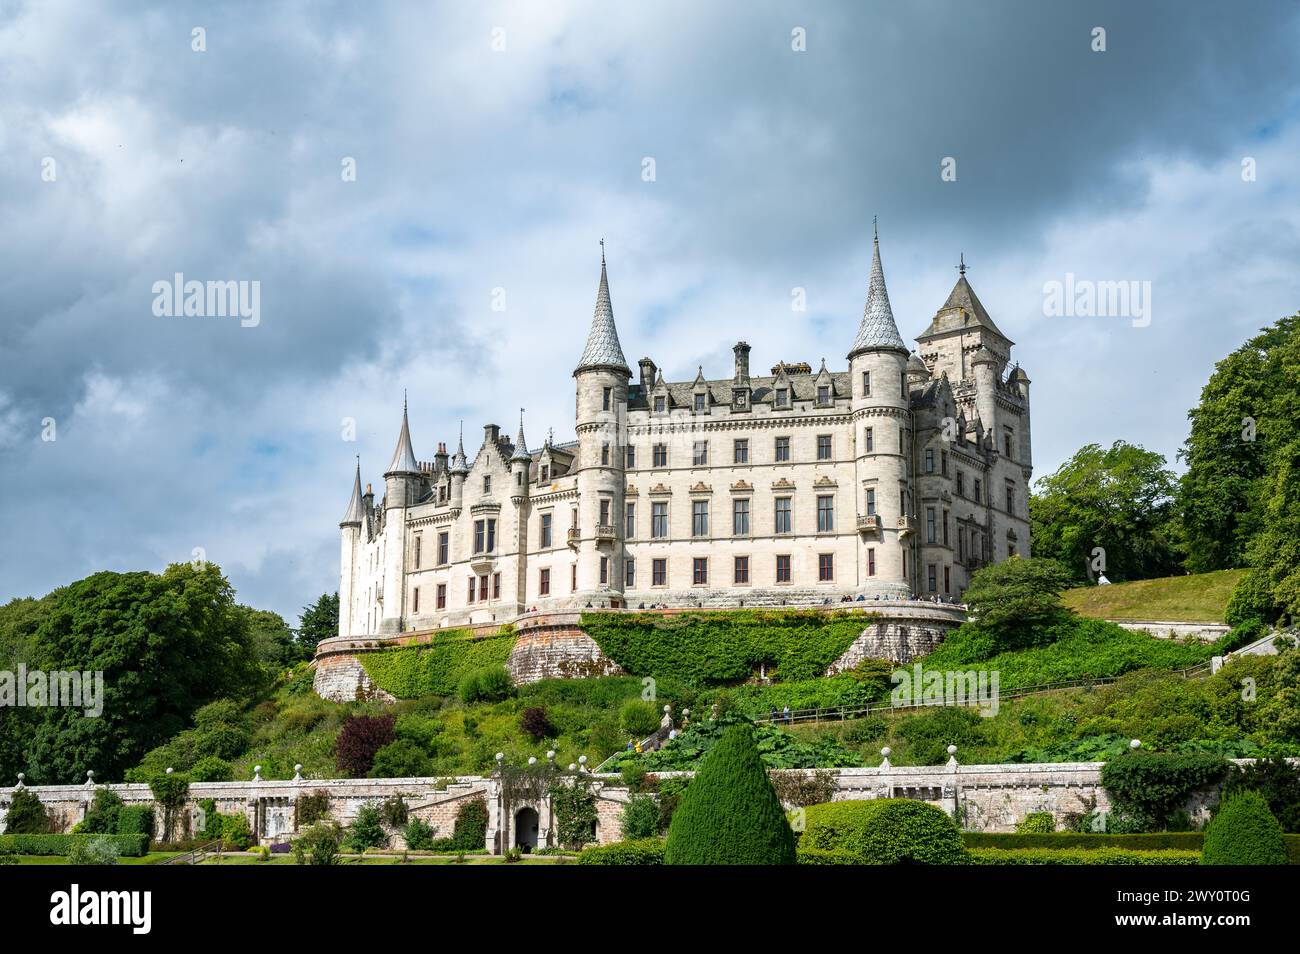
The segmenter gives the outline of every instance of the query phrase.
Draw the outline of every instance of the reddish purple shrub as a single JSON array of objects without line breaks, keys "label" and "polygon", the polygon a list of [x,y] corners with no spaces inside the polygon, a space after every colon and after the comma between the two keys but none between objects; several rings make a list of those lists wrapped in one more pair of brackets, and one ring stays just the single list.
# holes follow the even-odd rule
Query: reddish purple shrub
[{"label": "reddish purple shrub", "polygon": [[335,752],[338,769],[348,777],[365,777],[373,766],[375,755],[378,750],[394,741],[395,715],[368,716],[353,715],[343,725],[337,739]]}]

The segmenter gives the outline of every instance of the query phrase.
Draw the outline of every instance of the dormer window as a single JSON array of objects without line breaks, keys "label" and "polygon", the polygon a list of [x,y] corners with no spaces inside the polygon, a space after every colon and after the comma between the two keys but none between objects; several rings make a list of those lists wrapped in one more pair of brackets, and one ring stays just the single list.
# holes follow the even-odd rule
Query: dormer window
[{"label": "dormer window", "polygon": [[694,410],[697,412],[703,412],[706,408],[706,395],[702,393],[696,393],[694,396]]},{"label": "dormer window", "polygon": [[659,396],[655,396],[654,401],[654,411],[657,413],[664,413],[667,399],[661,395]]},{"label": "dormer window", "polygon": [[817,401],[819,406],[827,406],[830,402],[830,388],[827,386],[818,386],[817,391]]},{"label": "dormer window", "polygon": [[543,465],[540,470],[540,476],[539,483],[548,483],[550,478],[550,469],[548,465]]},{"label": "dormer window", "polygon": [[777,389],[775,393],[775,407],[788,407],[788,390],[783,388],[781,389]]}]

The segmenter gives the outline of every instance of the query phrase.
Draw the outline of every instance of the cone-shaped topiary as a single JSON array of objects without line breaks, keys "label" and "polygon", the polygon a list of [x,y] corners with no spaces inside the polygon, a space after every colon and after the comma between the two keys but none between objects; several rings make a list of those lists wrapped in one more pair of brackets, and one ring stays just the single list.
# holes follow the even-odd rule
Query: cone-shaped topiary
[{"label": "cone-shaped topiary", "polygon": [[1288,865],[1288,855],[1282,828],[1269,809],[1267,802],[1258,791],[1247,790],[1228,798],[1207,827],[1202,850],[1201,864],[1206,865]]},{"label": "cone-shaped topiary", "polygon": [[696,776],[685,791],[671,821],[663,863],[671,865],[767,865],[795,863],[794,836],[753,741],[752,728],[746,723],[729,728],[706,756]]}]

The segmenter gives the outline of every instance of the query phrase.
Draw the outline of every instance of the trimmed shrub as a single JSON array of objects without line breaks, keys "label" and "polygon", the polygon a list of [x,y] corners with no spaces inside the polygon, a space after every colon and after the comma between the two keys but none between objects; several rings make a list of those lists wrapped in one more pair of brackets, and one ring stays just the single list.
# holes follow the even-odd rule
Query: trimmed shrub
[{"label": "trimmed shrub", "polygon": [[960,864],[966,862],[966,850],[956,824],[941,810],[925,803],[907,799],[876,799],[838,802],[812,806],[805,810],[805,828],[800,847],[852,852],[862,864]]},{"label": "trimmed shrub", "polygon": [[602,846],[595,846],[584,849],[578,856],[577,863],[583,865],[617,865],[632,866],[664,864],[666,845],[664,840],[656,838],[647,838],[617,842]]},{"label": "trimmed shrub", "polygon": [[503,666],[489,666],[470,673],[463,678],[458,689],[461,700],[466,703],[481,702],[499,702],[513,695],[515,688],[509,673]]},{"label": "trimmed shrub", "polygon": [[1195,850],[1165,849],[1145,851],[1132,851],[1111,847],[1093,849],[1069,848],[1050,849],[1046,848],[994,849],[976,848],[969,851],[970,863],[981,865],[1111,865],[1137,866],[1162,865],[1197,865],[1201,857]]},{"label": "trimmed shrub", "polygon": [[235,780],[233,766],[227,760],[214,756],[208,756],[197,761],[189,772],[191,780],[199,782],[226,782]]},{"label": "trimmed shrub", "polygon": [[49,814],[40,799],[24,787],[14,791],[6,818],[6,833],[15,835],[24,834],[46,834],[51,832],[53,826]]},{"label": "trimmed shrub", "polygon": [[834,849],[822,849],[807,847],[801,844],[797,852],[797,863],[801,865],[861,865],[861,861],[855,853],[849,851]]},{"label": "trimmed shrub", "polygon": [[1028,813],[1023,820],[1015,826],[1015,832],[1023,834],[1049,834],[1055,832],[1055,819],[1052,813],[1044,811]]},{"label": "trimmed shrub", "polygon": [[91,805],[85,817],[75,829],[79,833],[112,834],[118,832],[119,818],[123,805],[122,799],[115,793],[105,788],[96,791]]},{"label": "trimmed shrub", "polygon": [[1128,834],[1058,832],[1049,834],[964,832],[962,838],[968,849],[984,848],[1001,850],[1028,848],[1098,850],[1104,848],[1114,848],[1126,851],[1181,850],[1200,852],[1205,835],[1201,832],[1176,832]]},{"label": "trimmed shrub", "polygon": [[144,855],[148,848],[148,837],[143,835],[25,834],[6,834],[0,835],[0,853],[9,852],[20,854],[46,856],[68,856],[78,844],[101,838],[109,839],[118,850],[119,855],[136,857]]},{"label": "trimmed shrub", "polygon": [[1267,801],[1259,792],[1244,791],[1228,798],[1211,821],[1205,833],[1201,862],[1205,865],[1284,865],[1288,863],[1287,847],[1280,824],[1269,810]]},{"label": "trimmed shrub", "polygon": [[389,838],[383,827],[381,809],[379,804],[371,802],[361,806],[349,829],[347,845],[351,851],[362,852],[369,848],[385,846]]},{"label": "trimmed shrub", "polygon": [[660,808],[654,796],[646,794],[633,795],[621,813],[622,837],[628,840],[638,840],[655,837],[659,834],[660,818]]},{"label": "trimmed shrub", "polygon": [[623,703],[619,711],[619,721],[621,732],[638,740],[644,739],[656,731],[660,724],[659,710],[654,702],[638,699],[632,699]]},{"label": "trimmed shrub", "polygon": [[710,750],[694,780],[686,790],[672,818],[663,862],[674,865],[791,864],[795,862],[794,836],[755,745],[751,726],[739,723],[728,728],[718,743]]},{"label": "trimmed shrub", "polygon": [[418,818],[411,818],[402,830],[403,839],[410,850],[419,851],[426,851],[432,849],[434,844],[434,832],[431,826]]},{"label": "trimmed shrub", "polygon": [[337,768],[348,777],[357,778],[366,777],[373,766],[377,752],[394,741],[395,715],[368,716],[362,715],[353,715],[344,722],[337,739],[335,749]]},{"label": "trimmed shrub", "polygon": [[1231,768],[1226,781],[1223,794],[1224,799],[1244,790],[1257,790],[1264,796],[1274,817],[1278,820],[1285,832],[1300,832],[1300,771],[1284,757],[1278,756]]},{"label": "trimmed shrub", "polygon": [[486,800],[480,797],[464,802],[458,810],[451,840],[452,850],[461,851],[484,850],[488,823],[488,812]]},{"label": "trimmed shrub", "polygon": [[152,806],[142,805],[122,806],[118,814],[116,833],[126,835],[144,835],[152,839],[154,834],[155,816]]}]

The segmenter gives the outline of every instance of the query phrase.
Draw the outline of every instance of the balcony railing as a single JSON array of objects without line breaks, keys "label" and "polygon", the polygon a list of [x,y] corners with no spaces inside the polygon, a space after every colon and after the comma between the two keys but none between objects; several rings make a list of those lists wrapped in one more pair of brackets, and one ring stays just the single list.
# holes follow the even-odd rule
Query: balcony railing
[{"label": "balcony railing", "polygon": [[567,542],[569,547],[577,549],[581,538],[581,530],[577,527],[570,527],[567,532]]},{"label": "balcony railing", "polygon": [[881,528],[881,523],[879,515],[875,514],[857,515],[857,528],[859,532],[878,532]]},{"label": "balcony railing", "polygon": [[613,543],[616,539],[616,528],[612,525],[598,524],[595,528],[595,536],[598,543]]},{"label": "balcony railing", "polygon": [[900,535],[904,536],[912,534],[916,531],[916,524],[912,517],[904,515],[898,518],[897,527],[899,531]]}]

